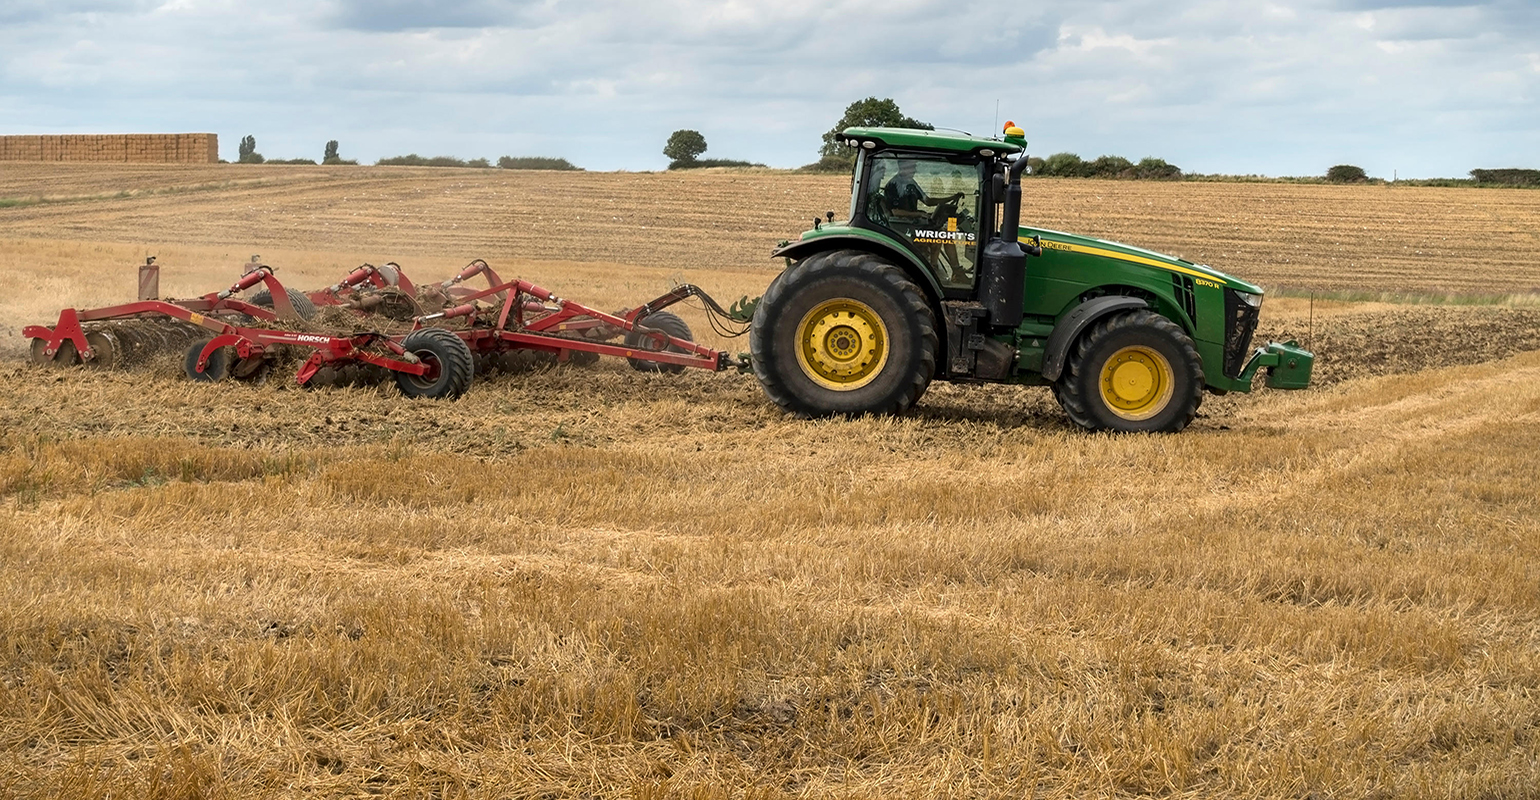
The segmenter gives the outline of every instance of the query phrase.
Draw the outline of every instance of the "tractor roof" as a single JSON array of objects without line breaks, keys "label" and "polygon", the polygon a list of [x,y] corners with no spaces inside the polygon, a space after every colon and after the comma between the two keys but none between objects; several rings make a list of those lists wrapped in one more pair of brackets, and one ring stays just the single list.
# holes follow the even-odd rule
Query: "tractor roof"
[{"label": "tractor roof", "polygon": [[869,140],[891,147],[931,149],[965,153],[986,149],[999,153],[1010,153],[1022,150],[1025,143],[1017,143],[967,134],[959,131],[877,127],[853,127],[845,129],[842,133],[846,137],[865,141]]}]

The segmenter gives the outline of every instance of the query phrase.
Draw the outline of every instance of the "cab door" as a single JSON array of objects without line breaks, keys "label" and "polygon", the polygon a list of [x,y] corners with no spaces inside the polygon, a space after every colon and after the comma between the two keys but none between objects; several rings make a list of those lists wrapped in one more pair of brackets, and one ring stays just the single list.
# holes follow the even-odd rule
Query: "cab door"
[{"label": "cab door", "polygon": [[863,189],[865,220],[905,243],[928,266],[948,295],[963,296],[971,293],[977,280],[982,165],[973,159],[957,160],[940,155],[887,151],[866,155],[866,183]]}]

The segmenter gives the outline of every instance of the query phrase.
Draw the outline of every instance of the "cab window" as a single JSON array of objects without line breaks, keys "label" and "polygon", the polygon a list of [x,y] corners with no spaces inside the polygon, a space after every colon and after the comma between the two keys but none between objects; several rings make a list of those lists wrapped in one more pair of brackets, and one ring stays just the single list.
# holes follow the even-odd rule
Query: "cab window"
[{"label": "cab window", "polygon": [[878,153],[868,157],[865,215],[870,222],[889,229],[909,245],[929,265],[941,284],[949,288],[966,288],[974,285],[978,238],[978,213],[980,198],[980,166],[975,163],[958,163],[939,158],[892,153]]}]

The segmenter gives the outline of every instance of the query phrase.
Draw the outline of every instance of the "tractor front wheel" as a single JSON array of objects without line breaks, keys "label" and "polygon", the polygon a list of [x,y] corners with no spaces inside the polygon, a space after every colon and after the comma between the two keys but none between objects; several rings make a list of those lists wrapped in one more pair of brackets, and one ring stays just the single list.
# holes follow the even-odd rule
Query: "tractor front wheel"
[{"label": "tractor front wheel", "polygon": [[939,342],[934,315],[919,287],[899,268],[878,256],[863,251],[839,250],[813,255],[791,266],[770,285],[756,310],[750,339],[754,372],[769,397],[781,407],[801,417],[900,413],[914,405],[925,391],[934,373]]},{"label": "tractor front wheel", "polygon": [[1193,421],[1202,398],[1204,382],[1201,360],[1190,337],[1175,322],[1152,311],[1142,309],[1112,316],[1097,323],[1073,345],[1066,369],[1054,386],[1056,398],[1074,423],[1086,429],[1132,432],[1177,432]]}]

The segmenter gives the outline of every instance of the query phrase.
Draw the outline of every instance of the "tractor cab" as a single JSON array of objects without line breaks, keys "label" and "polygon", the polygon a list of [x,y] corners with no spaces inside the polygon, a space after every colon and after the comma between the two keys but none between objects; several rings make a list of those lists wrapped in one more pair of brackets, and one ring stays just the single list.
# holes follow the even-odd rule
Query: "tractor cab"
[{"label": "tractor cab", "polygon": [[931,274],[946,298],[969,298],[976,293],[981,245],[998,234],[994,206],[1005,198],[991,191],[991,177],[1002,169],[1001,156],[1021,150],[1023,142],[992,140],[952,132],[875,128],[853,128],[845,131],[846,143],[858,150],[852,186],[849,226],[868,230],[901,244]]}]

